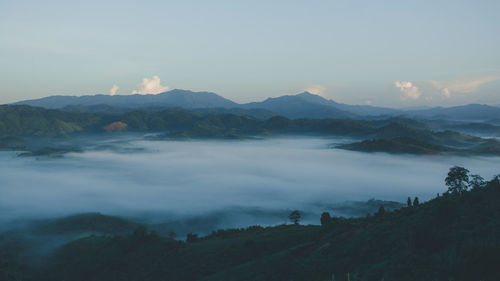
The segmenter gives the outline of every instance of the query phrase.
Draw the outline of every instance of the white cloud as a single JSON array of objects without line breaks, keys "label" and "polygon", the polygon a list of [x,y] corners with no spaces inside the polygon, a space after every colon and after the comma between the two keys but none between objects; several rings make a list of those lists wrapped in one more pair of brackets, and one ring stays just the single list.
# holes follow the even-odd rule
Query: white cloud
[{"label": "white cloud", "polygon": [[325,97],[326,92],[327,88],[325,86],[321,85],[317,84],[319,85],[312,85],[303,89],[302,91],[308,92],[312,94],[318,95],[324,97]]},{"label": "white cloud", "polygon": [[446,97],[447,98],[451,97],[451,91],[447,88],[443,88],[441,91],[442,95]]},{"label": "white cloud", "polygon": [[484,76],[486,77],[472,78],[466,78],[450,80],[440,80],[442,81],[434,80],[429,80],[428,82],[437,89],[440,90],[442,95],[447,98],[451,97],[453,93],[467,94],[477,92],[480,86],[486,83],[498,80],[500,79],[500,76]]},{"label": "white cloud", "polygon": [[394,83],[395,87],[399,88],[399,89],[402,94],[401,99],[411,99],[416,100],[420,98],[421,94],[420,89],[419,91],[418,87],[414,86],[412,82],[408,81],[397,81],[395,82]]},{"label": "white cloud", "polygon": [[116,94],[119,88],[119,86],[115,84],[114,84],[110,90],[110,95],[112,96]]},{"label": "white cloud", "polygon": [[167,86],[163,86],[162,87],[160,78],[158,76],[154,75],[151,79],[147,78],[143,78],[142,82],[138,85],[138,89],[132,91],[132,94],[139,94],[143,95],[148,94],[158,94],[166,91],[170,88]]}]

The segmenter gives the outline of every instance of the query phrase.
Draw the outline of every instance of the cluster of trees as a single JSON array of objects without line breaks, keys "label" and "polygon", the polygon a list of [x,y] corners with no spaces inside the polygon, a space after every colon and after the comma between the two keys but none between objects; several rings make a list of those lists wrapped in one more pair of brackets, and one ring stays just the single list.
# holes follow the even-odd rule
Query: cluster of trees
[{"label": "cluster of trees", "polygon": [[[413,206],[417,207],[419,205],[419,201],[418,197],[415,197],[413,201]],[[412,202],[411,197],[408,197],[407,201],[407,205],[408,207],[412,207]]]},{"label": "cluster of trees", "polygon": [[[470,174],[469,170],[463,167],[457,166],[453,166],[450,170],[445,180],[446,186],[448,186],[448,191],[445,193],[457,194],[461,194],[465,192],[470,189],[475,189],[484,187],[486,184],[484,178],[479,175],[475,174]],[[498,181],[500,177],[499,174],[492,179]]]}]

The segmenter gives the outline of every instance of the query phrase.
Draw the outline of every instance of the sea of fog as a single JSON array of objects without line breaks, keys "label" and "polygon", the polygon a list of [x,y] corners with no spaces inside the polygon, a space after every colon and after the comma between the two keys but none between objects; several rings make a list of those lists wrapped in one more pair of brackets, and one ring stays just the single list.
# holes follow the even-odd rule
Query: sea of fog
[{"label": "sea of fog", "polygon": [[[405,202],[408,196],[417,196],[422,200],[428,200],[445,191],[444,180],[449,168],[454,165],[464,166],[487,179],[500,172],[500,157],[463,157],[392,155],[384,153],[362,153],[330,148],[331,144],[346,141],[341,139],[321,138],[274,138],[259,140],[227,141],[150,141],[136,135],[110,139],[94,139],[86,142],[86,152],[66,154],[62,157],[19,157],[17,152],[0,152],[0,220],[19,218],[62,216],[82,212],[99,212],[113,215],[136,216],[143,214],[162,214],[173,217],[192,216],[237,209],[258,210],[290,210],[297,209],[319,213],[330,204],[347,201],[364,201],[372,198]],[[266,221],[264,212],[246,223],[276,223],[276,218]]]}]

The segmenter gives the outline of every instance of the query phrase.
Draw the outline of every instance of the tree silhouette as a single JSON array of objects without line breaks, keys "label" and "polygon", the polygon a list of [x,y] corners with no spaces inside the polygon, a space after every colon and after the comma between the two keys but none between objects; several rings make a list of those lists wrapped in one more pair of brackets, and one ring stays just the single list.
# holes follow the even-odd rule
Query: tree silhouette
[{"label": "tree silhouette", "polygon": [[495,175],[490,182],[492,184],[496,184],[500,183],[500,174],[496,175]]},{"label": "tree silhouette", "polygon": [[407,206],[410,207],[412,206],[411,197],[408,197],[407,202]]},{"label": "tree silhouette", "polygon": [[469,179],[469,170],[465,169],[464,167],[455,166],[449,169],[448,175],[445,179],[445,182],[448,187],[448,191],[449,193],[460,194],[466,191],[468,187]]},{"label": "tree silhouette", "polygon": [[188,233],[186,237],[186,242],[190,243],[195,242],[199,240],[199,238],[197,234],[189,233]]},{"label": "tree silhouette", "polygon": [[137,227],[136,227],[133,233],[133,237],[136,238],[143,238],[147,236],[147,228],[145,226],[141,225]]},{"label": "tree silhouette", "polygon": [[476,189],[484,187],[486,183],[485,184],[484,178],[479,175],[474,175],[476,174],[470,176],[470,178],[469,187],[472,189]]},{"label": "tree silhouette", "polygon": [[331,217],[329,213],[327,212],[323,212],[320,219],[321,223],[322,226],[326,226],[330,224],[331,222]]},{"label": "tree silhouette", "polygon": [[300,212],[297,210],[295,210],[291,212],[289,216],[290,221],[291,221],[296,225],[298,225],[301,217]]},{"label": "tree silhouette", "polygon": [[380,215],[381,216],[385,214],[385,209],[383,205],[381,205],[378,210],[377,215]]},{"label": "tree silhouette", "polygon": [[419,201],[418,197],[415,197],[414,202],[413,200],[413,205],[414,207],[418,207],[419,203]]}]

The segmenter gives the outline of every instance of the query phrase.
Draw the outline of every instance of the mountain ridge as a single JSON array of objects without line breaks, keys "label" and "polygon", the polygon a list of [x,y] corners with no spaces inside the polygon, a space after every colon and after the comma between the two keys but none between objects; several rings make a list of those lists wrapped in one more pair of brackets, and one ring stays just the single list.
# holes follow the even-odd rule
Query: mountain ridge
[{"label": "mountain ridge", "polygon": [[71,96],[65,96],[59,95],[30,100],[20,101],[12,104],[23,104],[42,107],[52,109],[59,109],[66,106],[77,105],[89,106],[90,105],[108,105],[118,107],[138,108],[142,107],[163,105],[167,105],[171,107],[197,108],[214,107],[227,107],[234,106],[237,104],[212,92],[195,92],[188,90],[176,89],[158,94],[152,94],[142,95],[138,94],[128,95],[105,95],[101,94],[95,95]]},{"label": "mountain ridge", "polygon": [[70,109],[84,111],[95,112],[98,105],[101,111],[109,110],[113,112],[129,109],[178,108],[191,109],[219,109],[230,110],[237,109],[244,115],[246,110],[254,110],[253,116],[256,116],[255,110],[264,110],[263,115],[266,119],[271,115],[282,115],[289,118],[347,118],[356,119],[371,118],[379,116],[407,116],[419,118],[441,118],[455,120],[494,120],[500,117],[500,108],[496,106],[476,104],[448,107],[422,107],[399,109],[366,105],[352,105],[340,103],[334,101],[306,91],[295,95],[284,95],[277,97],[270,97],[265,100],[240,104],[212,92],[205,91],[197,92],[179,89],[175,89],[158,94],[135,95],[99,95],[69,96],[57,95],[36,99],[19,101],[11,104],[36,106],[51,109]]}]

